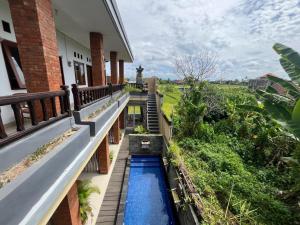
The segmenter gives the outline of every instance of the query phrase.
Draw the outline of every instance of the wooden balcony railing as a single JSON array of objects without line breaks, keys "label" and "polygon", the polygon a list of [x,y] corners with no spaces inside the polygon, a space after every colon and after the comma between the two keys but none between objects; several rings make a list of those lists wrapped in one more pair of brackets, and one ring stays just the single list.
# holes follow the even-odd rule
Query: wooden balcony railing
[{"label": "wooden balcony railing", "polygon": [[[0,97],[0,146],[7,144],[35,131],[50,124],[63,118],[71,116],[71,111],[69,98],[69,94],[68,86],[61,86],[62,90],[49,92],[27,93],[15,95],[5,96]],[[9,134],[6,132],[1,115],[1,106],[11,106],[14,114],[16,128],[16,132]],[[24,117],[23,113],[29,113],[32,127],[25,128]],[[58,99],[61,112],[57,112]]]},{"label": "wooden balcony railing", "polygon": [[72,84],[72,90],[74,101],[74,108],[77,112],[78,111],[98,101],[99,101],[107,96],[111,95],[115,92],[119,91],[123,89],[125,85],[124,84],[120,84],[103,86],[85,87],[79,88],[77,84]]}]

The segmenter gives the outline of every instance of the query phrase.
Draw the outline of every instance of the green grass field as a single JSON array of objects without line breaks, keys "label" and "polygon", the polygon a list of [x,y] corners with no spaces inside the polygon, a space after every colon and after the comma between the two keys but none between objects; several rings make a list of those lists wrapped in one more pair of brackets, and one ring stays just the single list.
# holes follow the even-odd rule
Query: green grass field
[{"label": "green grass field", "polygon": [[177,103],[180,99],[182,93],[181,92],[178,88],[180,87],[178,86],[173,85],[173,86],[172,90],[167,90],[169,89],[165,87],[168,85],[159,85],[159,91],[164,95],[163,100],[162,110],[170,121],[171,119],[172,112],[173,114],[175,110],[174,108]]}]

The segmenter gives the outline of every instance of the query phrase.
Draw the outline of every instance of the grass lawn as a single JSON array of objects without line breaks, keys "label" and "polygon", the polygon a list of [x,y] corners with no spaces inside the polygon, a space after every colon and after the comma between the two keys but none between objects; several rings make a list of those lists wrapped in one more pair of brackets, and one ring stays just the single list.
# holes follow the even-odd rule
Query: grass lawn
[{"label": "grass lawn", "polygon": [[174,108],[177,103],[180,99],[182,93],[181,92],[178,88],[179,88],[179,86],[173,85],[174,87],[172,91],[169,91],[165,90],[166,85],[159,85],[159,90],[164,96],[163,101],[162,110],[170,121],[171,119],[172,112],[176,111],[175,110]]}]

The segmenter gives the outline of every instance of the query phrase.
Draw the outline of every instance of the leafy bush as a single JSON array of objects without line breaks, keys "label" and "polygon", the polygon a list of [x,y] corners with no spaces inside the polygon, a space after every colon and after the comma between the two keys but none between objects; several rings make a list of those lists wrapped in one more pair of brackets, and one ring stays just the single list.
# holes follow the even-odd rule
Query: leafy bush
[{"label": "leafy bush", "polygon": [[78,181],[78,194],[80,209],[80,215],[82,223],[85,224],[87,220],[89,215],[92,215],[92,209],[89,202],[89,198],[91,194],[96,193],[100,194],[100,191],[98,187],[92,185],[91,181],[89,180]]},{"label": "leafy bush", "polygon": [[[182,153],[186,164],[191,171],[194,180],[200,192],[207,201],[212,194],[218,201],[214,203],[224,210],[228,204],[230,212],[236,215],[241,215],[241,210],[240,203],[247,203],[249,210],[253,210],[250,216],[244,223],[249,223],[253,220],[266,224],[289,224],[285,221],[291,221],[292,216],[286,205],[276,198],[277,189],[271,185],[265,180],[259,178],[257,174],[267,173],[262,169],[250,169],[245,165],[240,157],[228,144],[230,140],[224,143],[223,142],[209,143],[189,138],[179,141],[179,146],[183,149]],[[231,202],[228,201],[231,194]],[[227,139],[223,137],[218,140]]]},{"label": "leafy bush", "polygon": [[110,162],[112,162],[114,157],[114,154],[111,150],[109,154]]},{"label": "leafy bush", "polygon": [[287,193],[293,186],[296,180],[292,175],[299,173],[299,166],[295,166],[292,170],[285,161],[293,164],[297,161],[290,159],[300,158],[300,154],[292,153],[298,144],[298,140],[288,133],[268,114],[263,110],[257,101],[255,95],[244,88],[235,87],[231,89],[227,86],[213,86],[203,83],[191,87],[191,91],[184,93],[178,104],[176,114],[173,120],[175,138],[179,146],[171,148],[172,155],[177,157],[175,162],[184,162],[187,167],[198,189],[202,196],[204,205],[203,224],[293,224],[300,218],[293,210],[291,206],[282,193]]},{"label": "leafy bush", "polygon": [[145,129],[143,125],[139,125],[134,128],[134,133],[139,134],[144,134],[148,133],[147,129],[146,128]]}]

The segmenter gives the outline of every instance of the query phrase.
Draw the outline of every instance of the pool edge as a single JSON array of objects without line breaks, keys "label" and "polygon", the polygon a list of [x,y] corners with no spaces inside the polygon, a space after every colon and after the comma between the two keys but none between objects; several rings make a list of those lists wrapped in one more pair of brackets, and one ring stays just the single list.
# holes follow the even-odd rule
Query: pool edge
[{"label": "pool edge", "polygon": [[129,155],[126,162],[126,165],[123,177],[122,188],[120,197],[119,202],[117,209],[117,215],[115,220],[115,224],[118,225],[123,225],[124,219],[125,208],[127,195],[128,189],[128,180],[130,172],[130,167],[131,155]]}]

